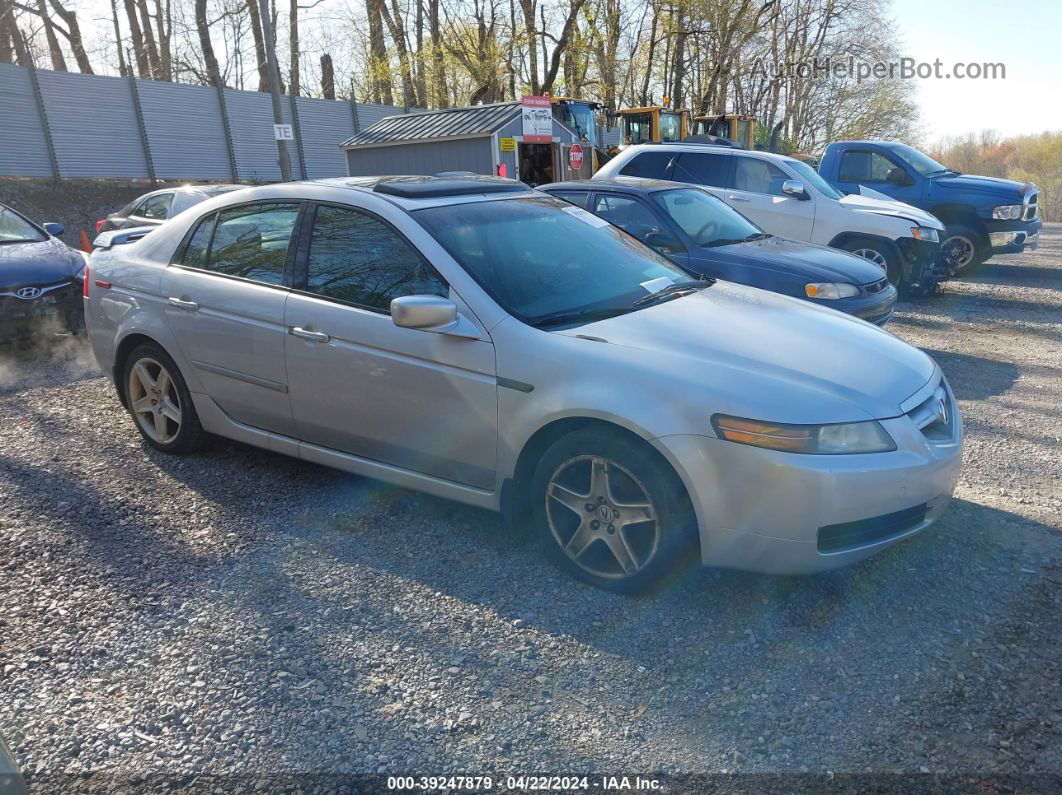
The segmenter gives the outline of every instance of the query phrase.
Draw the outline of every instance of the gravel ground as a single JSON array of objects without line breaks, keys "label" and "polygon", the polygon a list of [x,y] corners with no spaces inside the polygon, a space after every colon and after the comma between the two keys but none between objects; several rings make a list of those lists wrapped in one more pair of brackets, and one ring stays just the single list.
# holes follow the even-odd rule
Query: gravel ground
[{"label": "gravel ground", "polygon": [[217,775],[249,789],[276,776],[386,772],[495,774],[588,772],[923,773],[995,776],[1062,773],[1059,686],[1062,482],[1062,227],[1053,226],[1038,253],[998,258],[980,274],[946,284],[943,294],[901,307],[890,329],[937,358],[958,395],[968,432],[963,475],[952,508],[935,528],[857,567],[811,578],[776,578],[700,569],[660,594],[630,599],[583,587],[547,565],[530,546],[504,531],[497,516],[224,441],[194,457],[170,458],[147,449],[78,341],[68,340],[49,354],[8,355],[0,364],[0,727],[25,771],[42,792],[82,784],[117,789],[139,781]]}]

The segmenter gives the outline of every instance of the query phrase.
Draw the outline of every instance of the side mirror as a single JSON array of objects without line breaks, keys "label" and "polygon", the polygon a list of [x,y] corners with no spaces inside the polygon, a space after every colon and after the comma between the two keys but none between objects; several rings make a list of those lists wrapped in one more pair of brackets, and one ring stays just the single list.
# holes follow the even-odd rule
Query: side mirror
[{"label": "side mirror", "polygon": [[783,194],[802,200],[809,198],[802,182],[790,179],[783,182],[781,190]]},{"label": "side mirror", "polygon": [[443,332],[457,325],[458,316],[457,306],[447,298],[430,295],[401,296],[392,300],[390,306],[393,323],[397,326],[419,330]]},{"label": "side mirror", "polygon": [[887,173],[886,178],[889,183],[899,187],[904,187],[914,184],[914,180],[907,174],[905,170],[899,167],[892,167]]},{"label": "side mirror", "polygon": [[43,225],[44,230],[51,236],[56,237],[61,236],[65,230],[63,225],[58,223],[50,222]]}]

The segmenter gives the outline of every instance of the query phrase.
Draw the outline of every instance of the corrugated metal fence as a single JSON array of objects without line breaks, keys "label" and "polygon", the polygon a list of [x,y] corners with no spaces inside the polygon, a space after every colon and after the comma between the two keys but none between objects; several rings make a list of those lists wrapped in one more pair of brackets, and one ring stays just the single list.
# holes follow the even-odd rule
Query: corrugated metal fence
[{"label": "corrugated metal fence", "polygon": [[[20,177],[239,181],[262,182],[281,180],[270,94],[136,79],[49,71],[0,64],[0,176]],[[285,96],[280,99],[285,123],[294,125],[295,140],[287,144],[295,180],[346,175],[346,161],[338,145],[354,133],[385,116],[404,112],[400,107]]]}]

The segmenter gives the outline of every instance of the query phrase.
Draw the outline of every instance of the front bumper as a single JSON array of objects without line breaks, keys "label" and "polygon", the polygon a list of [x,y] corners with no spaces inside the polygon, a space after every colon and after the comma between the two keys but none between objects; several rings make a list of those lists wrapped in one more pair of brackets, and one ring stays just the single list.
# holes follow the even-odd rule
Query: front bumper
[{"label": "front bumper", "polygon": [[960,471],[962,443],[961,421],[955,408],[950,439],[930,441],[907,414],[880,422],[899,447],[891,453],[852,455],[803,455],[767,450],[705,436],[673,436],[660,439],[683,476],[695,505],[700,531],[703,564],[774,574],[807,574],[840,567],[865,558],[928,527],[943,513],[951,498]]},{"label": "front bumper", "polygon": [[60,285],[49,285],[46,292],[38,298],[27,300],[7,295],[0,296],[0,343],[26,339],[35,335],[78,330],[83,324],[83,305],[80,282],[74,280]]},{"label": "front bumper", "polygon": [[941,242],[933,242],[904,237],[897,240],[897,245],[903,258],[904,281],[910,284],[921,284],[928,280],[944,281],[947,277],[947,268],[942,255]]},{"label": "front bumper", "polygon": [[896,288],[889,282],[886,287],[879,292],[872,294],[863,294],[856,296],[829,301],[823,300],[807,299],[817,305],[828,307],[857,317],[883,327],[893,314],[897,298]]},{"label": "front bumper", "polygon": [[993,253],[1019,253],[1027,249],[1034,249],[1038,247],[1040,233],[1042,228],[1042,220],[1038,217],[1030,221],[1016,220],[1005,221],[993,220],[985,221],[986,230]]}]

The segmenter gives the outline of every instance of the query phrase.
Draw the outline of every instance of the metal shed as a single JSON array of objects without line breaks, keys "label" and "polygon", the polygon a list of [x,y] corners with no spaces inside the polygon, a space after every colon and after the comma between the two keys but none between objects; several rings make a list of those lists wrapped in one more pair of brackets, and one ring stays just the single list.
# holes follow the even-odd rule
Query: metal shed
[{"label": "metal shed", "polygon": [[591,177],[592,159],[589,144],[583,144],[584,155],[580,168],[572,168],[570,154],[572,144],[579,142],[578,135],[555,118],[552,122],[552,135],[548,141],[525,140],[520,102],[506,102],[494,104],[392,115],[379,120],[342,143],[349,176],[399,175],[430,175],[445,171],[468,171],[479,174],[500,174],[535,185],[549,182]]}]

